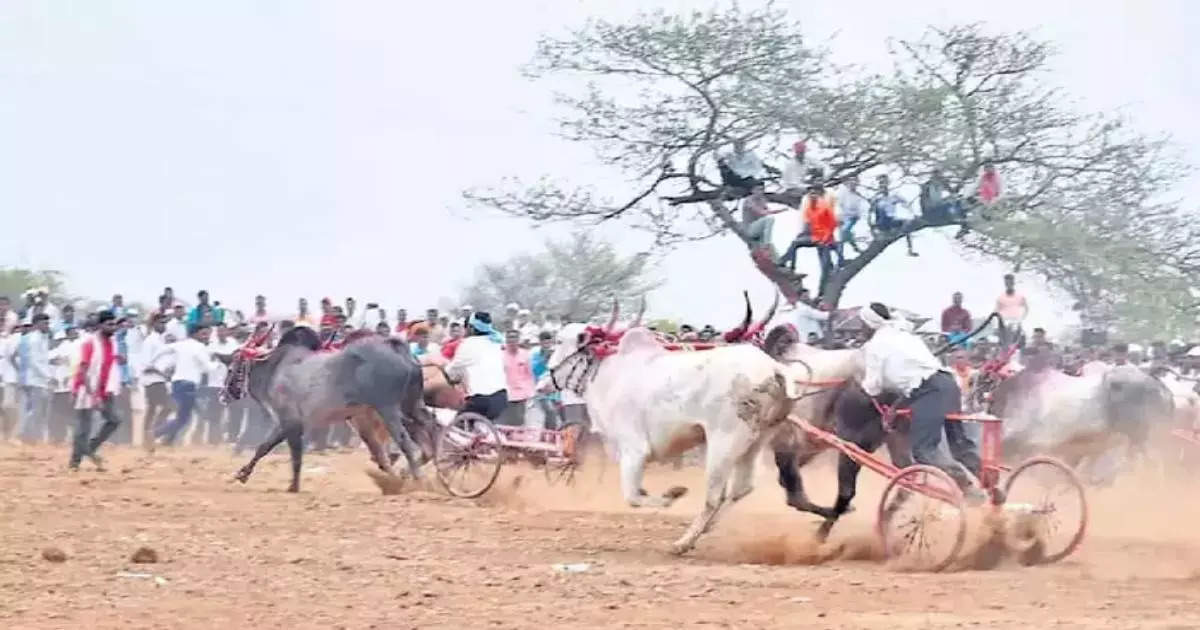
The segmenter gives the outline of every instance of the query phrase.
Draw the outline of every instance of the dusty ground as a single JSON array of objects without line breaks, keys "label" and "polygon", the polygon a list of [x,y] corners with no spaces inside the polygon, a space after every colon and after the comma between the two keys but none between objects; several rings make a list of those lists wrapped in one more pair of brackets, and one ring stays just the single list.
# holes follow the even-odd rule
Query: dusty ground
[{"label": "dusty ground", "polygon": [[[681,481],[694,492],[667,511],[637,511],[621,506],[611,465],[605,483],[587,500],[545,486],[537,474],[515,468],[485,501],[460,501],[425,492],[383,497],[365,474],[366,452],[308,457],[301,495],[286,495],[287,456],[270,456],[246,487],[229,481],[242,459],[217,450],[184,450],[147,457],[134,449],[109,448],[109,473],[65,473],[66,450],[2,445],[0,454],[0,628],[383,628],[674,627],[686,624],[744,628],[1200,628],[1200,493],[1145,479],[1126,479],[1116,488],[1092,493],[1093,526],[1081,552],[1056,566],[933,574],[901,574],[875,562],[839,559],[821,563],[808,535],[815,521],[787,510],[765,466],[756,492],[731,510],[691,556],[677,559],[664,553],[698,506],[699,471],[655,470],[646,484],[653,491]],[[865,478],[858,511],[840,525],[834,539],[854,549],[864,538],[879,483]],[[834,492],[827,469],[808,472],[810,486],[823,501]],[[135,565],[130,558],[139,547],[151,547],[160,561]],[[43,550],[54,547],[67,554],[61,564],[43,559]],[[581,572],[558,572],[557,563],[587,563]]]}]

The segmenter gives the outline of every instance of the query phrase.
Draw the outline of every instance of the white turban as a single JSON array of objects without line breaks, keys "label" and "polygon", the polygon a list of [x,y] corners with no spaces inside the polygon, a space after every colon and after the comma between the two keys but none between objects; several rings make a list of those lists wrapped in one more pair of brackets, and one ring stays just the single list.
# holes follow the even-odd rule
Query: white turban
[{"label": "white turban", "polygon": [[863,323],[872,329],[878,329],[890,321],[889,320],[880,315],[868,306],[860,308],[859,316]]}]

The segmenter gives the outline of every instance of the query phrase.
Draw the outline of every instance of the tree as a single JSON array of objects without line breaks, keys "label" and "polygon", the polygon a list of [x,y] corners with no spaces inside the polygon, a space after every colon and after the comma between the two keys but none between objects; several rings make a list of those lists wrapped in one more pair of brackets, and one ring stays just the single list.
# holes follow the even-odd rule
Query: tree
[{"label": "tree", "polygon": [[64,275],[60,272],[51,270],[35,270],[19,268],[0,268],[0,296],[8,297],[14,305],[19,306],[22,294],[30,288],[46,287],[53,301],[62,297]]},{"label": "tree", "polygon": [[[1157,238],[1187,224],[1178,208],[1161,200],[1183,173],[1166,140],[1133,132],[1120,116],[1075,113],[1066,97],[1046,83],[1050,46],[1024,33],[992,34],[977,24],[930,30],[921,39],[890,41],[895,70],[884,76],[835,65],[829,51],[808,45],[797,23],[772,4],[760,9],[729,8],[675,15],[660,11],[643,14],[624,24],[594,19],[562,36],[544,36],[527,71],[534,78],[586,77],[586,87],[559,95],[562,136],[592,146],[601,162],[626,174],[636,191],[617,200],[544,178],[529,186],[513,179],[497,187],[465,191],[468,201],[538,222],[624,220],[652,234],[661,247],[732,232],[750,246],[751,240],[728,206],[734,191],[722,187],[712,168],[717,151],[732,139],[778,148],[785,137],[815,140],[830,168],[823,175],[827,187],[862,173],[888,173],[896,183],[920,181],[936,168],[945,174],[951,192],[967,196],[986,162],[995,163],[1005,183],[1003,200],[985,212],[976,206],[961,244],[1045,274],[1081,299],[1100,299],[1111,304],[1132,300],[1134,286],[1160,286],[1170,292],[1198,277],[1200,244],[1175,253]],[[861,254],[833,273],[822,298],[835,307],[848,284],[895,241],[919,230],[946,226],[950,220],[920,217],[899,230],[876,234]],[[1097,256],[1112,262],[1113,245],[1139,253],[1118,276],[1091,266]],[[1055,236],[1059,226],[1083,226],[1077,246],[1064,248]],[[1186,241],[1195,231],[1189,228],[1172,236],[1171,242]]]},{"label": "tree", "polygon": [[463,292],[463,302],[498,315],[507,303],[516,303],[537,313],[558,315],[565,321],[587,321],[607,311],[614,296],[627,303],[638,299],[658,286],[659,282],[650,276],[648,267],[649,258],[645,255],[622,256],[611,245],[585,232],[577,232],[562,242],[548,241],[543,251],[533,254],[520,254],[502,262],[481,264],[475,274],[475,279]]}]

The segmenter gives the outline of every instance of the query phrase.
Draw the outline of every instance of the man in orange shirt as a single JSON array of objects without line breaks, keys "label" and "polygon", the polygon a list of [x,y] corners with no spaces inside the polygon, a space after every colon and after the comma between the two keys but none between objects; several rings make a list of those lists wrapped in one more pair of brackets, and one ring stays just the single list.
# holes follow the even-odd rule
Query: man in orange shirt
[{"label": "man in orange shirt", "polygon": [[829,276],[833,268],[833,257],[837,219],[832,200],[826,196],[823,185],[818,182],[810,185],[801,206],[805,223],[805,227],[793,242],[779,262],[780,266],[785,266],[794,272],[796,252],[800,247],[812,247],[816,248],[821,271],[817,296],[822,296]]}]

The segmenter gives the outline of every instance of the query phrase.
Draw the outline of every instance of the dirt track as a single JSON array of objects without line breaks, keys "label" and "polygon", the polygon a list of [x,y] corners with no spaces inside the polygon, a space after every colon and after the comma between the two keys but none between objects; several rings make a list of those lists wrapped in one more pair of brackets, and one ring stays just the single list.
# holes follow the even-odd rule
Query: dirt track
[{"label": "dirt track", "polygon": [[[653,471],[646,486],[653,491],[681,481],[694,491],[669,510],[639,512],[621,506],[611,465],[604,486],[588,501],[545,486],[535,472],[513,470],[484,502],[457,501],[424,491],[383,498],[365,474],[366,452],[308,457],[301,495],[286,495],[287,456],[270,456],[246,487],[229,481],[241,461],[222,451],[178,451],[145,458],[138,450],[109,448],[109,473],[65,473],[65,449],[0,446],[0,628],[389,628],[674,627],[685,624],[746,628],[1193,628],[1200,627],[1200,503],[1195,488],[1172,493],[1144,480],[1127,479],[1117,488],[1091,494],[1093,526],[1080,553],[1058,565],[929,575],[898,573],[872,561],[835,560],[815,565],[818,549],[807,539],[815,521],[782,508],[779,491],[764,466],[756,492],[733,508],[691,556],[679,559],[664,553],[699,505],[699,471]],[[857,512],[840,525],[834,539],[860,551],[879,484],[865,479]],[[808,472],[810,486],[823,502],[833,493],[827,470]],[[130,555],[144,545],[158,552],[157,564],[133,564]],[[41,556],[48,546],[64,550],[67,561],[53,564]],[[558,572],[555,563],[588,563],[583,572]]]}]

